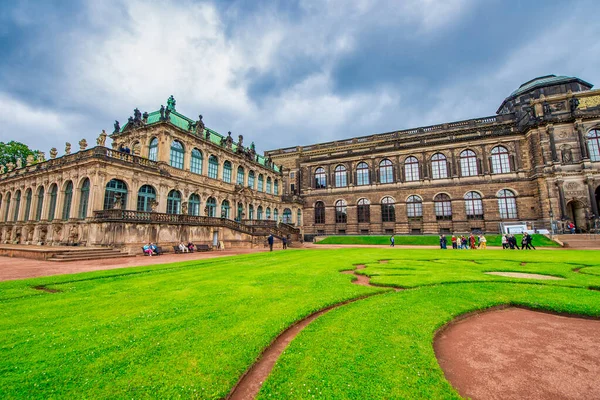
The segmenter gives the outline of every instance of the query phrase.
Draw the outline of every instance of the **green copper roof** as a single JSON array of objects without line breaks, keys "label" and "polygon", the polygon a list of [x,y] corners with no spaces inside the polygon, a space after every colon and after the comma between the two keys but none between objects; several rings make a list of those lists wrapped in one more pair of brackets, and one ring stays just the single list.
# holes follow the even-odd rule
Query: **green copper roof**
[{"label": "green copper roof", "polygon": [[513,91],[509,97],[517,96],[538,87],[554,85],[558,84],[565,83],[575,80],[579,80],[578,78],[566,76],[547,75],[547,76],[538,77],[527,82],[521,85],[517,90]]}]

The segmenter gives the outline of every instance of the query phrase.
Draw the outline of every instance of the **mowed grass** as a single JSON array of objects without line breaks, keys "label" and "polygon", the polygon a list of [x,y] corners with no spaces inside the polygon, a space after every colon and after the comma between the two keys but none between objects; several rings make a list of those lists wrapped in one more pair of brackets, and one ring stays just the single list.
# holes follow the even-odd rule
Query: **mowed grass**
[{"label": "mowed grass", "polygon": [[[261,398],[408,398],[450,398],[458,396],[444,379],[432,350],[433,332],[458,314],[499,304],[521,304],[533,307],[593,316],[600,316],[600,293],[587,288],[600,288],[600,251],[457,251],[348,248],[337,250],[293,250],[148,267],[141,267],[0,283],[0,398],[223,398],[266,346],[289,325],[307,315],[329,305],[375,293],[381,295],[357,301],[323,315],[302,332],[287,349],[261,391]],[[338,272],[353,268],[354,263],[368,265],[361,272],[372,276],[372,281],[380,285],[413,288],[398,293],[386,288],[370,288],[350,284],[352,277]],[[519,280],[482,274],[491,270],[532,272],[565,277],[560,281]],[[31,289],[39,284],[62,292],[49,293]]]},{"label": "mowed grass", "polygon": [[[329,236],[316,243],[320,244],[332,244],[355,245],[390,245],[390,235],[385,236]],[[439,246],[439,236],[435,235],[397,235],[395,238],[395,245],[422,245]],[[534,234],[532,243],[536,247],[560,247],[560,245],[543,235],[538,234]],[[502,246],[501,241],[502,235],[485,235],[488,246]],[[451,235],[446,235],[448,245],[451,249]],[[523,235],[515,235],[520,246]]]}]

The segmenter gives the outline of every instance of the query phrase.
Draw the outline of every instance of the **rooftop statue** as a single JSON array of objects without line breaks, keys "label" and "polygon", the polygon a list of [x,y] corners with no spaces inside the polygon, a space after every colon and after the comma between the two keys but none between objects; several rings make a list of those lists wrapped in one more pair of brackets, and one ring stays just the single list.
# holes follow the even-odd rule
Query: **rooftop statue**
[{"label": "rooftop statue", "polygon": [[205,135],[206,140],[210,140],[210,132],[207,128],[206,131],[206,137]]},{"label": "rooftop statue", "polygon": [[17,158],[16,161],[16,167],[17,169],[22,168],[22,160],[21,158]]},{"label": "rooftop statue", "polygon": [[160,121],[164,121],[165,119],[165,109],[164,105],[161,105],[161,107],[159,111],[160,113]]},{"label": "rooftop statue", "polygon": [[71,144],[68,142],[66,142],[65,147],[65,155],[69,155],[71,152]]},{"label": "rooftop statue", "polygon": [[196,121],[195,126],[196,132],[200,135],[203,131],[205,127],[203,120],[203,116],[201,115],[198,116],[198,121]]},{"label": "rooftop statue", "polygon": [[6,167],[4,165],[0,165],[0,174],[4,174],[5,173]]},{"label": "rooftop statue", "polygon": [[56,158],[58,154],[58,150],[54,147],[50,149],[50,157],[51,159],[55,159]]},{"label": "rooftop statue", "polygon": [[106,139],[107,135],[104,129],[98,137],[96,141],[97,145],[100,146],[105,146]]},{"label": "rooftop statue", "polygon": [[38,151],[37,160],[39,162],[45,162],[45,153],[40,151],[39,153]]},{"label": "rooftop statue", "polygon": [[10,162],[6,164],[8,171],[9,172],[13,170],[15,165],[13,164],[15,163]]},{"label": "rooftop statue", "polygon": [[84,138],[85,139],[80,140],[78,144],[79,144],[80,148],[80,151],[82,151],[86,149],[88,145],[87,142],[88,141]]},{"label": "rooftop statue", "polygon": [[115,120],[114,127],[114,129],[113,133],[119,133],[120,131],[120,126],[119,121]]},{"label": "rooftop statue", "polygon": [[228,135],[225,139],[225,144],[228,149],[230,149],[232,148],[233,140],[231,136],[231,130],[230,132],[229,130]]},{"label": "rooftop statue", "polygon": [[29,154],[26,159],[26,165],[29,166],[33,164],[34,162],[34,156],[31,154]]},{"label": "rooftop statue", "polygon": [[170,117],[171,109],[167,107],[167,109],[165,111],[165,120],[166,122],[170,122]]},{"label": "rooftop statue", "polygon": [[176,105],[176,101],[173,95],[172,95],[168,98],[167,103],[167,109],[171,111],[176,111],[175,107]]}]

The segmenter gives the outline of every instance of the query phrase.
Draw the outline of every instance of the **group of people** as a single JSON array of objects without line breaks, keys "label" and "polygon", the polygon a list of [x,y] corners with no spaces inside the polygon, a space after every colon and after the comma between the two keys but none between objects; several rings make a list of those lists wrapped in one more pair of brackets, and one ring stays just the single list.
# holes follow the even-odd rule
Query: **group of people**
[{"label": "group of people", "polygon": [[[469,236],[462,235],[458,236],[453,234],[451,238],[452,248],[455,249],[487,249],[487,241],[486,237],[482,234],[475,236],[472,232]],[[440,235],[440,249],[447,249],[447,239],[445,235]]]},{"label": "group of people", "polygon": [[[274,238],[273,234],[270,234],[267,239],[267,242],[269,246],[270,251],[272,252],[273,250]],[[287,249],[288,241],[288,240],[285,236],[281,238],[282,241],[282,245],[284,250]]]},{"label": "group of people", "polygon": [[519,249],[517,250],[527,249],[532,250],[530,249],[536,250],[532,243],[532,236],[526,232],[524,232],[522,238],[521,243],[521,247],[519,247],[516,237],[512,234],[506,234],[502,236],[502,245],[503,249]]},{"label": "group of people", "polygon": [[190,241],[186,245],[182,242],[179,243],[178,247],[181,252],[193,252],[194,250],[194,244]]},{"label": "group of people", "polygon": [[149,242],[149,243],[143,246],[143,249],[144,253],[150,256],[156,255],[160,255],[161,253],[159,247],[155,244],[151,242]]}]

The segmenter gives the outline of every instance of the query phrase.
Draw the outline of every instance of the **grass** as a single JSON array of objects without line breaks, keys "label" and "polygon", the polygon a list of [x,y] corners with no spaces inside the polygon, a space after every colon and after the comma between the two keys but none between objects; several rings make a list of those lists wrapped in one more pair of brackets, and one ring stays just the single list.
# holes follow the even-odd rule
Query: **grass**
[{"label": "grass", "polygon": [[[332,244],[355,245],[390,245],[390,235],[385,236],[329,236],[318,242],[318,244]],[[422,245],[439,246],[439,236],[435,235],[399,235],[395,237],[395,245]],[[560,245],[543,235],[537,234],[533,235],[533,245],[537,247],[560,247]],[[488,246],[501,246],[501,235],[486,235],[487,243]],[[451,247],[451,235],[446,235],[448,240],[448,246]],[[520,246],[522,235],[515,235]]]},{"label": "grass", "polygon": [[[259,394],[261,398],[311,398],[317,389],[319,398],[457,398],[457,394],[446,382],[434,356],[431,341],[436,330],[461,313],[501,304],[513,304],[600,317],[600,293],[586,288],[600,286],[600,253],[592,251],[539,251],[535,252],[483,251],[474,252],[351,248],[336,250],[294,250],[190,262],[15,281],[0,282],[0,392],[3,398],[222,398],[277,334],[299,319],[326,306],[371,293],[383,294],[338,308],[318,318],[291,343]],[[360,262],[368,267],[361,271],[381,285],[415,288],[401,292],[350,285],[351,276],[338,273]],[[533,272],[564,277],[561,281],[522,280],[482,274],[492,270]],[[31,288],[40,285],[62,291],[53,294]]]}]

